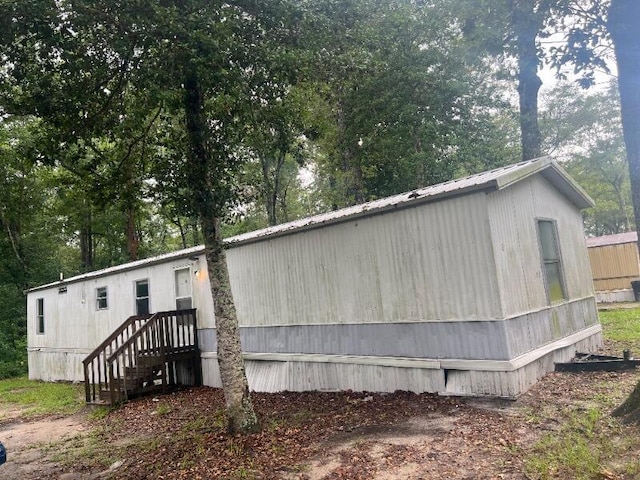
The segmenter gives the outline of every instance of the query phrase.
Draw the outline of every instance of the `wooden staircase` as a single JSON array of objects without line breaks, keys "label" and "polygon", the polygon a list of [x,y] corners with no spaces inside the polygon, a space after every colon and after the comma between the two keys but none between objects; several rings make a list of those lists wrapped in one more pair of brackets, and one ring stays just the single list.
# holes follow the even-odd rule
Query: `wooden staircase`
[{"label": "wooden staircase", "polygon": [[200,355],[197,338],[196,317],[196,309],[160,312],[152,314],[132,316],[128,319],[90,354],[84,360],[85,393],[87,403],[114,406],[135,397],[165,391],[177,385],[201,385],[202,381]]}]

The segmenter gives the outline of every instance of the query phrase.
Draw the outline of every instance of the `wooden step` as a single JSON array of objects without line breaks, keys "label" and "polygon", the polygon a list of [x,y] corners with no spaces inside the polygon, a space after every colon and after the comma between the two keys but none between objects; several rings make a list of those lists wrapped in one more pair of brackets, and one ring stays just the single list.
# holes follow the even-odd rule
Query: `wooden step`
[{"label": "wooden step", "polygon": [[166,359],[163,359],[160,355],[148,354],[139,354],[136,358],[136,362],[138,366],[145,367],[153,367],[162,366],[165,362]]},{"label": "wooden step", "polygon": [[124,376],[128,378],[146,378],[157,375],[157,373],[161,366],[143,365],[136,366],[131,366],[125,367]]}]

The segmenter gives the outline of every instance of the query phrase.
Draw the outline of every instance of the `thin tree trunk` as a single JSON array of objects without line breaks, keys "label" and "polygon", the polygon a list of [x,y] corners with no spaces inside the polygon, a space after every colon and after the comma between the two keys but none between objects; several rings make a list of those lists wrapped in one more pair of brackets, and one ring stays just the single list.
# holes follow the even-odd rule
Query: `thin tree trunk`
[{"label": "thin tree trunk", "polygon": [[7,233],[7,237],[10,243],[15,257],[17,261],[24,271],[25,273],[27,269],[25,261],[21,252],[19,237],[19,228],[13,227],[10,223],[5,217],[2,211],[0,211],[0,225],[4,226]]},{"label": "thin tree trunk", "polygon": [[232,295],[221,234],[219,217],[222,206],[215,203],[210,172],[213,160],[206,141],[206,122],[203,110],[204,103],[195,66],[191,67],[186,76],[184,85],[185,93],[184,100],[186,123],[191,149],[189,175],[196,208],[200,218],[204,240],[211,290],[213,296],[218,348],[218,361],[225,398],[228,430],[233,433],[246,433],[257,430],[259,426],[251,401],[242,353],[237,315]]},{"label": "thin tree trunk", "polygon": [[81,267],[84,272],[91,271],[93,268],[93,244],[92,221],[91,203],[85,201],[83,211],[81,214],[80,240],[81,260]]},{"label": "thin tree trunk", "polygon": [[129,260],[132,261],[138,260],[139,238],[136,230],[135,215],[135,206],[129,205],[126,209],[126,231],[127,249]]},{"label": "thin tree trunk", "polygon": [[516,48],[518,67],[518,86],[522,153],[522,159],[527,160],[541,156],[541,134],[538,121],[538,93],[542,83],[537,74],[539,61],[536,44],[536,37],[539,30],[540,24],[533,0],[514,0],[512,4],[512,26],[516,36]]},{"label": "thin tree trunk", "polygon": [[[263,182],[263,196],[267,213],[267,217],[269,226],[273,226],[277,225],[277,215],[276,211],[277,193],[277,185],[275,185],[275,180],[272,184],[270,176],[268,161],[266,157],[262,155],[261,160]],[[277,179],[277,173],[275,178]]]},{"label": "thin tree trunk", "polygon": [[347,130],[345,107],[341,100],[337,112],[337,124],[339,139],[338,145],[340,149],[340,169],[342,173],[347,204],[353,205],[364,203],[363,180],[363,175],[360,161],[354,160],[353,150],[353,146],[354,139],[349,137]]},{"label": "thin tree trunk", "polygon": [[179,217],[177,217],[175,221],[172,222],[179,228],[179,230],[183,249],[185,249],[188,247],[187,243],[186,236],[183,225],[182,224]]}]

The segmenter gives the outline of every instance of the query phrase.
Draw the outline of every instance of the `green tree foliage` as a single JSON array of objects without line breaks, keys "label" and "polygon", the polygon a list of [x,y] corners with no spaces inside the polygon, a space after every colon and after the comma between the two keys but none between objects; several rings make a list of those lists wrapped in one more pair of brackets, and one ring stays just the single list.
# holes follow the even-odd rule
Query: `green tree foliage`
[{"label": "green tree foliage", "polygon": [[30,287],[50,280],[61,269],[66,248],[57,233],[57,219],[50,216],[49,208],[51,204],[50,192],[46,188],[46,171],[34,158],[34,137],[40,123],[32,118],[6,117],[0,125],[0,343],[0,378],[26,372],[26,317],[23,290]]},{"label": "green tree foliage", "polygon": [[[88,2],[18,2],[1,17],[10,34],[3,39],[8,60],[2,86],[10,110],[42,116],[58,135],[50,143],[50,154],[66,159],[65,167],[94,182],[106,171],[112,170],[110,154],[116,152],[116,175],[110,175],[104,185],[117,185],[117,189],[136,190],[135,164],[129,163],[134,150],[151,136],[151,126],[164,110],[168,117],[183,122],[175,131],[178,142],[165,156],[166,169],[154,181],[163,187],[171,177],[180,197],[175,199],[182,215],[198,217],[205,246],[215,307],[220,371],[228,407],[229,428],[235,431],[248,431],[258,427],[248,391],[220,229],[221,221],[236,201],[238,172],[246,160],[239,146],[250,125],[250,106],[276,97],[265,92],[281,91],[278,73],[287,62],[287,52],[279,47],[291,32],[283,4],[274,1],[266,5],[194,1],[167,4],[153,1],[117,2],[96,0]],[[40,4],[36,12],[31,9],[33,3]],[[158,189],[169,194],[176,189]]]},{"label": "green tree foliage", "polygon": [[625,152],[619,113],[619,98],[617,92],[617,86],[614,82],[608,89],[588,92],[574,84],[561,84],[543,99],[546,107],[541,116],[541,125],[546,141],[545,148],[559,157],[565,159],[565,165],[569,172],[596,202],[596,206],[584,212],[586,232],[594,236],[617,233],[631,230],[634,226],[628,169],[625,159]]},{"label": "green tree foliage", "polygon": [[[318,173],[327,179],[328,203],[334,207],[357,203],[449,179],[458,171],[464,170],[461,152],[468,152],[474,142],[479,154],[472,163],[477,163],[489,149],[490,137],[484,136],[493,120],[488,111],[497,104],[495,94],[482,86],[478,72],[479,63],[470,64],[463,52],[460,31],[440,9],[408,2],[392,1],[382,3],[364,0],[348,2],[322,2],[315,4],[313,16],[319,24],[319,61],[315,66],[314,81],[308,84],[310,107],[316,115],[313,127],[320,150]],[[493,155],[488,162],[504,163],[507,149],[498,151],[493,143]]]}]

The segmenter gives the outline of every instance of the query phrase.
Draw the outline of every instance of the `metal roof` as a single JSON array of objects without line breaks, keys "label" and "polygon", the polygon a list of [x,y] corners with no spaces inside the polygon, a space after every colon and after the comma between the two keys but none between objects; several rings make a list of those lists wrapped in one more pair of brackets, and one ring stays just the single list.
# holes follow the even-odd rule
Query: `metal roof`
[{"label": "metal roof", "polygon": [[634,231],[616,234],[608,235],[597,237],[591,237],[586,239],[587,247],[596,247],[613,245],[629,243],[633,243],[637,242],[637,233],[638,232]]},{"label": "metal roof", "polygon": [[[541,174],[580,209],[593,206],[594,202],[582,188],[554,161],[549,157],[542,157],[480,173],[373,201],[251,232],[226,239],[225,243],[230,247],[242,245],[280,236],[351,220],[357,218],[384,213],[403,208],[408,208],[424,203],[436,201],[477,191],[494,191],[504,189],[535,174]],[[204,245],[190,248],[83,274],[28,290],[34,291],[125,271],[180,258],[204,253]]]},{"label": "metal roof", "polygon": [[131,270],[152,265],[182,258],[188,258],[192,256],[196,256],[204,253],[204,245],[188,248],[152,257],[115,266],[82,274],[47,284],[32,288],[26,291],[31,292],[64,285],[90,279],[97,278],[112,274]]},{"label": "metal roof", "polygon": [[580,209],[592,207],[596,204],[589,196],[558,164],[549,157],[542,157],[480,173],[373,201],[302,219],[247,233],[227,239],[229,246],[255,242],[269,236],[270,238],[350,220],[360,217],[384,213],[398,209],[482,190],[501,190],[535,174],[540,173],[574,204]]}]

